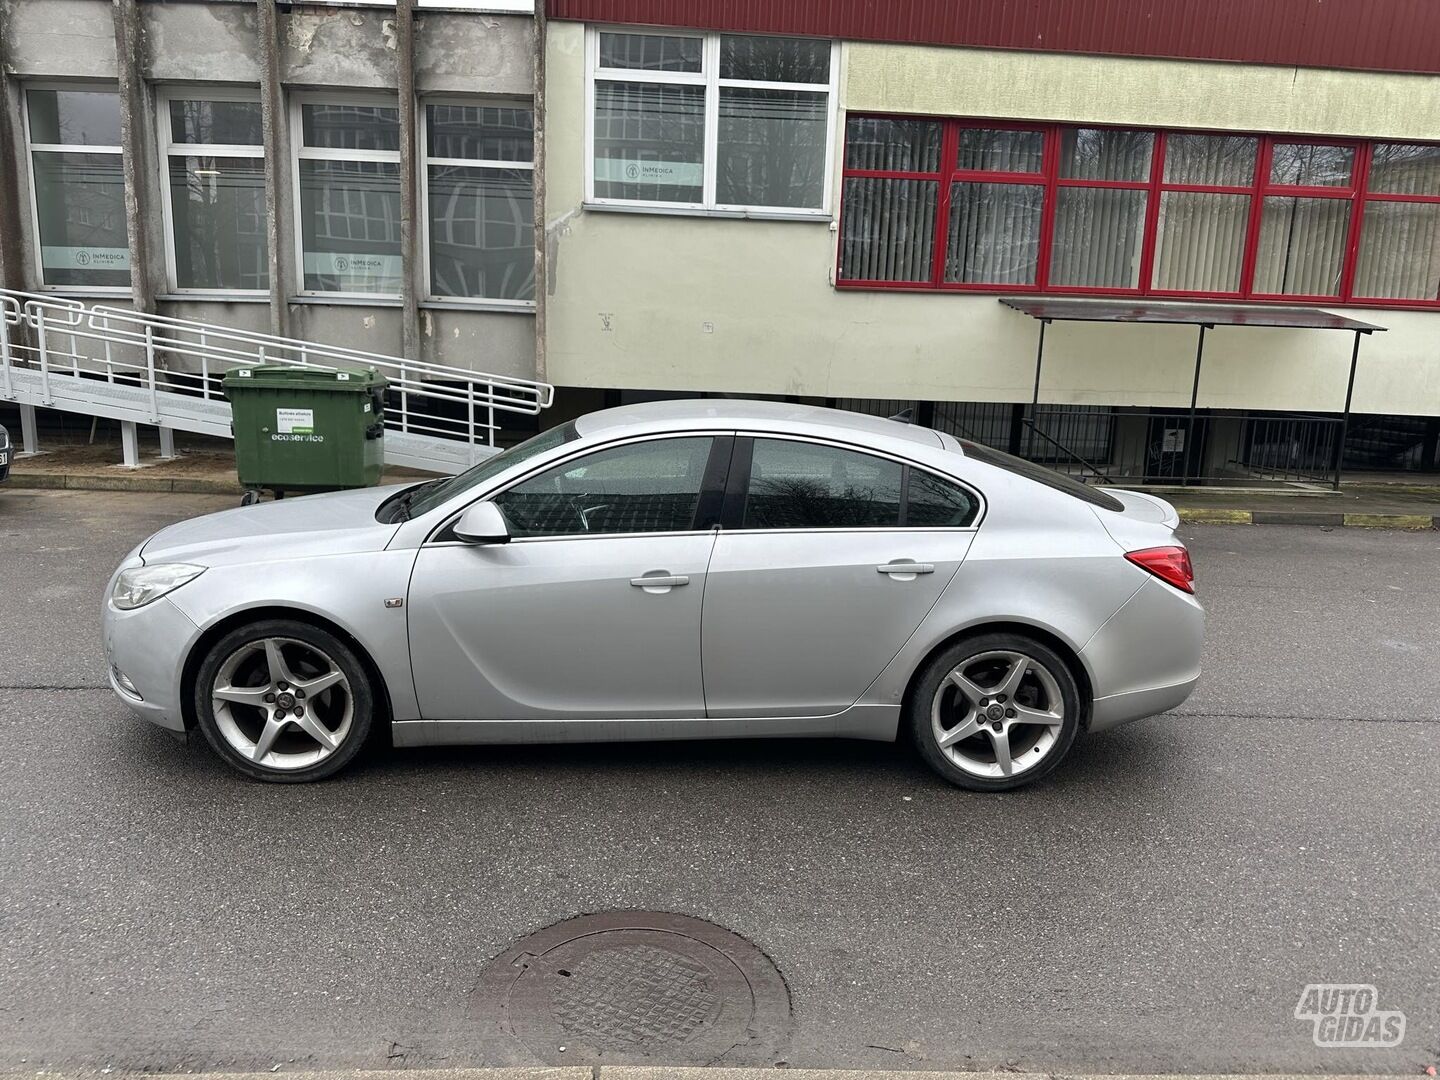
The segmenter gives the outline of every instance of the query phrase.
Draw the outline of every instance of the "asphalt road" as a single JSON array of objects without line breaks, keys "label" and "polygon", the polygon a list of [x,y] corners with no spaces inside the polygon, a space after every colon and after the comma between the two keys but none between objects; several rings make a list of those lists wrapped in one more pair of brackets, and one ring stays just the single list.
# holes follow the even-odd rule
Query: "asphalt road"
[{"label": "asphalt road", "polygon": [[[105,689],[96,625],[101,588],[116,560],[153,528],[230,501],[223,498],[0,491],[0,1072],[98,1068],[158,1070],[487,1065],[469,1003],[479,969],[521,935],[581,912],[627,907],[671,910],[710,919],[754,941],[775,960],[791,988],[795,1025],[785,1060],[796,1066],[1124,1071],[1409,1072],[1440,1057],[1440,809],[1435,786],[1440,763],[1440,535],[1354,530],[1197,527],[1188,530],[1210,619],[1206,681],[1183,710],[1081,744],[1057,776],[1012,796],[976,796],[944,786],[904,749],[862,744],[763,743],[395,752],[331,783],[300,788],[261,786],[226,772],[199,742],[184,747],[135,720]],[[1292,1010],[1308,982],[1375,983],[1382,1007],[1406,1012],[1409,1034],[1399,1050],[1319,1050]]]}]

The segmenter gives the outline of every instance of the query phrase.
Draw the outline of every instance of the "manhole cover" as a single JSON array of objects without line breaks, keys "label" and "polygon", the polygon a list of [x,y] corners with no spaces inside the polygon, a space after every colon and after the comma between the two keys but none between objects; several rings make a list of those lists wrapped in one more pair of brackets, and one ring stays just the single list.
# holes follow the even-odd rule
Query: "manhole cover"
[{"label": "manhole cover", "polygon": [[497,1026],[546,1063],[596,1063],[753,1064],[773,1062],[790,1025],[789,993],[775,966],[756,946],[714,924],[673,913],[619,911],[573,918],[522,939],[488,965],[477,986],[475,1010],[492,1033]]}]

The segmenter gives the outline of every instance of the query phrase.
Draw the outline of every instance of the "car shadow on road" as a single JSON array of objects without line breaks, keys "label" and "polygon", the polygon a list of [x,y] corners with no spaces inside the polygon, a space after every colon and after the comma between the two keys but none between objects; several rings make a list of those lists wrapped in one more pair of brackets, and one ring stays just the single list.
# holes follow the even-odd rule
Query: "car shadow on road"
[{"label": "car shadow on road", "polygon": [[[461,746],[393,749],[379,740],[345,772],[324,783],[343,787],[402,784],[416,788],[459,782],[550,784],[557,790],[573,790],[577,783],[622,782],[628,785],[726,781],[739,789],[759,789],[779,784],[941,791],[955,790],[928,769],[906,738],[894,743],[836,739],[751,739]],[[1094,789],[1126,788],[1132,795],[1153,785],[1157,776],[1183,767],[1169,721],[1159,717],[1115,732],[1081,738],[1054,772],[1008,797],[1044,792],[1073,797]],[[218,760],[197,731],[182,746],[162,731],[129,722],[112,730],[112,760],[137,782],[171,781],[190,787],[197,783],[252,788],[268,786],[234,774]]]},{"label": "car shadow on road", "polygon": [[[893,743],[837,739],[756,739],[653,741],[589,744],[500,745],[374,750],[359,772],[378,778],[484,773],[497,783],[511,777],[528,781],[563,780],[578,774],[633,780],[643,773],[657,779],[724,776],[745,785],[804,780],[832,785],[851,784],[915,787],[945,791],[953,788],[928,768],[905,737]],[[1162,744],[1169,741],[1158,727],[1144,724],[1119,732],[1080,739],[1057,769],[1025,790],[1062,792],[1120,784],[1144,786],[1168,759]]]}]

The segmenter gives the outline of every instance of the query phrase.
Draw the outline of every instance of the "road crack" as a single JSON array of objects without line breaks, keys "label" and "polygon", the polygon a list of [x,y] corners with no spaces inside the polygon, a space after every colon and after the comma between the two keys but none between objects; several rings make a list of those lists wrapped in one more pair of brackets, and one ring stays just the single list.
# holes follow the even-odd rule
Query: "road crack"
[{"label": "road crack", "polygon": [[1385,723],[1408,724],[1440,724],[1440,718],[1433,717],[1359,716],[1302,716],[1275,714],[1234,713],[1207,711],[1185,712],[1172,712],[1164,715],[1177,718],[1203,718],[1334,723]]},{"label": "road crack", "polygon": [[111,688],[106,684],[0,684],[0,690],[10,690],[44,692],[76,692],[109,690]]}]

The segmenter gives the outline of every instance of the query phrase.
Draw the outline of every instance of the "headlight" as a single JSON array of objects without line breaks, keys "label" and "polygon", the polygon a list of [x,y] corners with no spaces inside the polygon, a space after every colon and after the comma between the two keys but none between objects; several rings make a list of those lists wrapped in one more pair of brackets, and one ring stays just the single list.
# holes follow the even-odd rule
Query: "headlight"
[{"label": "headlight", "polygon": [[111,601],[118,610],[131,610],[144,606],[182,586],[204,572],[205,567],[178,563],[143,566],[123,571],[117,579],[112,594]]}]

